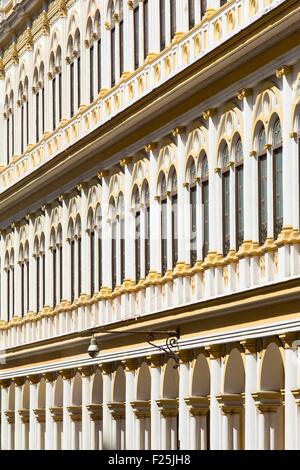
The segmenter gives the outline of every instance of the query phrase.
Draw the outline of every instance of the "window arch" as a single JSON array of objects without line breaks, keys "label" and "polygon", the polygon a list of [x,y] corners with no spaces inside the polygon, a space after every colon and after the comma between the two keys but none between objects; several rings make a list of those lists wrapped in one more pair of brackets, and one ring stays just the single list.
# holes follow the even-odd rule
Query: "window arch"
[{"label": "window arch", "polygon": [[89,265],[90,263],[90,294],[92,297],[95,293],[96,269],[96,237],[95,222],[93,210],[90,208],[88,215],[88,223],[87,223],[90,242],[89,252],[90,258]]},{"label": "window arch", "polygon": [[45,281],[46,283],[45,274],[45,241],[44,234],[42,233],[38,236],[36,236],[34,244],[34,251],[36,274],[36,312],[38,313],[44,307],[45,303]]},{"label": "window arch", "polygon": [[54,131],[58,124],[62,119],[62,62],[62,56],[61,47],[57,44],[56,50],[51,52],[50,59],[50,66],[49,77],[51,80],[52,107],[52,127]]},{"label": "window arch", "polygon": [[21,278],[21,287],[20,291],[21,303],[21,313],[23,317],[29,310],[29,246],[27,241],[25,245],[21,244],[19,250],[19,262]]},{"label": "window arch", "polygon": [[124,32],[123,9],[123,0],[111,0],[109,4],[108,10],[108,14],[110,26],[110,38],[111,60],[111,86],[113,86],[117,83],[121,76],[124,71]]},{"label": "window arch", "polygon": [[172,233],[171,237],[172,243],[172,266],[174,270],[178,260],[178,205],[177,182],[177,174],[174,166],[170,171],[170,185],[171,195],[170,193],[171,203],[172,217],[171,221]]},{"label": "window arch", "polygon": [[121,285],[125,279],[125,219],[124,202],[124,198],[122,193],[120,193],[117,200],[117,205],[112,197],[110,204],[111,224],[111,257],[112,267],[111,269],[112,277],[111,283],[113,291],[117,285]]},{"label": "window arch", "polygon": [[204,154],[201,159],[200,165],[201,167],[200,181],[201,185],[201,198],[202,220],[202,259],[204,260],[208,254],[209,250],[209,169],[208,162],[206,154]]},{"label": "window arch", "polygon": [[221,168],[222,190],[222,235],[223,243],[222,241],[223,249],[223,255],[226,256],[230,249],[230,169],[229,150],[227,142],[223,142],[221,149],[220,155],[221,161]]},{"label": "window arch", "polygon": [[14,93],[9,82],[7,87],[7,91],[5,99],[5,114],[4,114],[6,121],[6,140],[7,160],[7,164],[9,166],[10,160],[13,156],[15,152],[15,145],[14,141],[15,133],[15,128],[14,105]]},{"label": "window arch", "polygon": [[267,238],[268,230],[268,223],[267,200],[268,185],[267,164],[266,139],[266,131],[262,123],[258,133],[257,139],[258,155],[258,211],[259,233],[259,243],[260,245],[264,244]]},{"label": "window arch", "polygon": [[274,210],[273,219],[273,234],[275,240],[278,237],[282,229],[283,225],[283,164],[282,141],[282,137],[280,120],[277,118],[273,126],[272,138],[273,150],[273,212]]},{"label": "window arch", "polygon": [[22,155],[24,151],[29,142],[29,115],[28,92],[28,76],[22,76],[24,72],[24,68],[21,77],[19,84],[18,97],[19,114],[20,126],[20,152]]},{"label": "window arch", "polygon": [[176,7],[176,0],[159,0],[160,2],[159,6],[160,10],[160,49],[163,50],[172,40],[175,36],[176,32],[176,18],[177,14]]},{"label": "window arch", "polygon": [[190,263],[192,267],[197,261],[197,172],[195,160],[191,157],[189,162],[188,169],[188,178],[190,198]]},{"label": "window arch", "polygon": [[243,148],[242,141],[239,135],[234,146],[235,168],[235,210],[236,248],[237,252],[244,240],[244,177],[243,154]]},{"label": "window arch", "polygon": [[36,66],[34,70],[33,79],[33,90],[35,97],[35,125],[36,143],[38,143],[44,133],[45,129],[45,100],[44,63],[42,62]]},{"label": "window arch", "polygon": [[68,42],[67,53],[67,61],[69,65],[69,72],[70,94],[70,116],[72,117],[79,108],[81,103],[81,69],[80,46],[80,33],[79,29],[75,26],[76,24],[75,18],[73,18],[71,24],[71,32],[69,36]]},{"label": "window arch", "polygon": [[7,308],[8,322],[12,319],[15,314],[15,298],[14,294],[15,290],[15,270],[14,265],[15,259],[14,255],[14,251],[15,250],[11,249],[6,252],[5,259],[6,280],[7,284]]}]

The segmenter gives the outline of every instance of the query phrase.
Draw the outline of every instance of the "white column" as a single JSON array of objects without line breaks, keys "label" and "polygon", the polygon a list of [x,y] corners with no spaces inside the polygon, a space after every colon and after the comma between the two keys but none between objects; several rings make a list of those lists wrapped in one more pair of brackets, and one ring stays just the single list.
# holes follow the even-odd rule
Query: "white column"
[{"label": "white column", "polygon": [[70,302],[71,296],[71,281],[69,273],[70,273],[70,255],[69,244],[67,240],[68,234],[68,202],[66,196],[61,196],[62,202],[62,243],[63,273],[62,300],[69,300]]},{"label": "white column", "polygon": [[[51,307],[52,303],[52,295],[53,291],[52,280],[53,279],[51,267],[52,263],[51,262],[50,237],[51,223],[51,215],[52,209],[48,207],[45,210],[45,217],[44,221],[45,225],[45,284],[46,288],[45,293],[45,306]],[[52,286],[52,288],[48,287]]]},{"label": "white column", "polygon": [[148,358],[150,362],[151,368],[151,450],[160,450],[161,421],[160,411],[156,402],[161,396],[161,355],[153,355]]},{"label": "white column", "polygon": [[29,384],[30,403],[29,414],[29,450],[38,450],[37,446],[38,442],[38,436],[37,434],[38,430],[38,426],[35,414],[34,415],[34,410],[38,408],[38,384],[40,380],[40,376],[28,376]]},{"label": "white column", "polygon": [[91,401],[91,389],[92,375],[94,371],[92,367],[83,367],[79,370],[82,377],[82,450],[92,450],[91,433],[91,419],[88,407]]},{"label": "white column", "polygon": [[190,382],[189,378],[190,366],[189,362],[190,358],[190,351],[180,351],[179,354],[180,359],[179,374],[179,436],[180,450],[189,450],[189,412],[188,407],[184,399],[189,396],[189,386]]},{"label": "white column", "polygon": [[135,415],[131,403],[135,398],[135,369],[136,365],[134,360],[126,360],[121,362],[125,366],[126,384],[126,393],[125,416],[125,435],[126,443],[125,450],[131,450],[135,449],[135,437],[134,433],[135,429]]},{"label": "white column", "polygon": [[287,333],[279,336],[284,345],[285,349],[285,388],[285,404],[284,408],[285,412],[284,422],[285,430],[284,434],[285,438],[285,442],[284,446],[285,450],[297,450],[297,404],[291,391],[297,388],[298,361],[297,357],[298,353],[295,343],[298,336],[294,333]]},{"label": "white column", "polygon": [[112,441],[111,437],[112,427],[112,420],[110,411],[107,404],[111,402],[112,392],[112,380],[111,365],[106,363],[102,363],[101,367],[103,379],[103,450],[107,450],[112,449]]},{"label": "white column", "polygon": [[9,426],[5,412],[9,410],[9,388],[11,384],[11,380],[1,380],[0,385],[1,383],[1,450],[8,450],[9,439],[8,434],[9,436]]},{"label": "white column", "polygon": [[45,413],[45,450],[54,450],[55,448],[54,436],[55,432],[55,424],[51,415],[50,409],[54,407],[54,395],[55,381],[58,375],[54,373],[48,373],[43,375],[46,382]]},{"label": "white column", "polygon": [[221,412],[219,404],[216,397],[221,391],[221,356],[220,347],[217,345],[213,345],[206,348],[210,355],[210,372],[211,376],[210,393],[210,448],[213,450],[220,450],[221,448],[220,434],[221,424]]},{"label": "white column", "polygon": [[247,339],[240,342],[245,351],[245,450],[255,450],[257,445],[256,440],[257,433],[256,424],[257,411],[254,400],[253,401],[252,393],[256,391],[258,387],[257,382],[257,375],[256,340]]},{"label": "white column", "polygon": [[293,186],[291,183],[293,179],[293,166],[291,161],[292,151],[292,141],[290,137],[291,127],[291,115],[293,108],[293,74],[290,67],[286,66],[277,70],[277,76],[282,77],[282,102],[283,106],[282,121],[282,139],[283,161],[283,165],[282,169],[283,173],[283,227],[291,228],[293,225],[293,204],[297,203],[294,196],[293,190]]},{"label": "white column", "polygon": [[19,409],[20,410],[23,408],[22,403],[22,392],[23,386],[25,382],[25,378],[19,378],[19,377],[14,379],[15,385],[15,450],[22,450],[22,444],[23,440],[22,437],[22,432],[24,428],[21,417],[19,413]]},{"label": "white column", "polygon": [[72,450],[72,444],[71,440],[72,434],[72,427],[71,418],[70,414],[68,410],[72,403],[72,379],[74,375],[74,370],[64,370],[60,372],[63,379],[63,441],[62,446],[63,450]]},{"label": "white column", "polygon": [[109,185],[109,177],[107,176],[101,178],[102,184],[102,202],[103,200],[102,209],[102,280],[103,288],[106,287],[107,288],[111,286],[111,274],[112,276],[111,267],[111,246],[110,225],[108,221]]}]

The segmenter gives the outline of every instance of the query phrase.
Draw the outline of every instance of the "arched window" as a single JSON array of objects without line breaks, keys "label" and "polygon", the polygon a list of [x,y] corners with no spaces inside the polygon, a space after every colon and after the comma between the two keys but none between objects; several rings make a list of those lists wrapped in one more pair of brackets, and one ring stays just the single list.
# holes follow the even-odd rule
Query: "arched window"
[{"label": "arched window", "polygon": [[123,0],[118,0],[118,1],[110,3],[110,19],[111,27],[110,31],[111,49],[111,86],[114,86],[121,76],[124,71],[124,32],[123,9]]},{"label": "arched window", "polygon": [[177,14],[176,7],[176,0],[159,0],[160,2],[160,47],[162,51],[172,40],[175,36],[176,32],[176,18]]},{"label": "arched window", "polygon": [[111,268],[112,280],[111,282],[113,291],[116,288],[117,282],[117,224],[116,211],[114,201],[112,201],[110,205],[111,217]]},{"label": "arched window", "polygon": [[45,130],[45,97],[44,74],[44,65],[42,62],[39,66],[35,68],[33,81],[34,85],[35,101],[35,109],[36,131],[36,142],[40,142],[39,141]]},{"label": "arched window", "polygon": [[166,1],[168,0],[159,0],[160,2],[160,49],[163,50],[166,46]]},{"label": "arched window", "polygon": [[149,274],[150,270],[150,196],[148,183],[144,186],[143,190],[144,206],[144,218],[145,222],[144,227],[144,245],[145,273],[145,277]]},{"label": "arched window", "polygon": [[274,218],[274,239],[276,239],[280,233],[282,229],[283,223],[283,177],[282,170],[283,172],[282,163],[283,165],[282,156],[282,142],[281,125],[279,119],[277,119],[273,127],[273,196]]},{"label": "arched window", "polygon": [[227,143],[224,143],[221,152],[222,178],[222,217],[223,239],[223,254],[225,257],[228,253],[230,248],[230,176],[229,155],[229,151]]},{"label": "arched window", "polygon": [[73,220],[71,219],[70,223],[69,224],[69,234],[70,254],[70,281],[71,293],[70,291],[71,297],[71,301],[72,303],[75,299],[75,232]]},{"label": "arched window", "polygon": [[101,288],[103,281],[102,259],[102,236],[103,238],[102,231],[102,213],[100,205],[99,204],[96,211],[97,219],[97,224],[98,244],[98,280],[99,292]]},{"label": "arched window", "polygon": [[35,243],[35,252],[36,274],[36,311],[37,313],[42,309],[45,304],[45,243],[43,233],[40,237],[40,239],[36,238]]},{"label": "arched window", "polygon": [[60,224],[56,231],[53,227],[51,234],[51,238],[50,242],[52,257],[52,304],[54,309],[62,299],[62,272],[63,268],[62,251],[62,230]]},{"label": "arched window", "polygon": [[100,92],[102,85],[102,73],[101,62],[102,58],[101,51],[101,22],[101,18],[99,10],[98,9],[95,15],[95,24],[97,52],[97,85],[98,93]]},{"label": "arched window", "polygon": [[202,255],[203,260],[205,259],[209,251],[209,170],[208,163],[206,155],[203,156],[201,167],[201,190],[202,212],[202,228],[203,226],[202,232],[203,236]]},{"label": "arched window", "polygon": [[136,283],[141,279],[141,217],[140,196],[139,191],[136,185],[133,194],[133,202],[132,200],[134,212],[135,226],[135,271]]},{"label": "arched window", "polygon": [[172,221],[172,266],[174,270],[178,260],[178,206],[177,183],[177,172],[173,168],[171,179],[171,193],[170,195],[171,199]]},{"label": "arched window", "polygon": [[267,155],[265,145],[266,147],[266,135],[264,126],[262,126],[259,132],[258,137],[258,207],[259,229],[259,241],[260,245],[264,244],[267,238],[268,226],[267,201],[267,187],[268,183],[267,178]]},{"label": "arched window", "polygon": [[80,106],[81,98],[81,69],[80,46],[80,34],[79,29],[76,29],[74,36],[70,35],[68,42],[68,55],[67,60],[69,64],[70,95],[70,116],[72,117]]},{"label": "arched window", "polygon": [[122,193],[119,197],[118,209],[119,213],[119,227],[120,239],[119,243],[120,257],[120,281],[121,285],[124,282],[125,278],[125,222],[124,203],[124,199]]},{"label": "arched window", "polygon": [[189,25],[189,29],[192,29],[195,25],[195,0],[188,0],[188,13]]},{"label": "arched window", "polygon": [[7,286],[7,302],[8,322],[12,319],[15,314],[15,304],[14,299],[15,285],[15,281],[14,258],[14,250],[12,249],[11,251],[6,253],[6,264]]},{"label": "arched window", "polygon": [[19,256],[19,261],[21,276],[21,293],[20,291],[21,299],[21,312],[23,317],[29,310],[29,264],[28,253],[29,251],[28,246],[27,242],[25,248],[21,244]]},{"label": "arched window", "polygon": [[14,134],[15,130],[14,113],[14,94],[12,89],[6,97],[5,104],[6,129],[6,135],[7,157],[7,163],[9,166],[10,160],[13,156],[15,152],[14,143]]},{"label": "arched window", "polygon": [[77,254],[76,252],[77,257],[76,261],[77,261],[76,271],[77,277],[77,285],[76,298],[79,298],[82,292],[82,236],[81,221],[79,216],[76,221],[75,234],[76,241],[77,245]]},{"label": "arched window", "polygon": [[192,267],[197,261],[197,176],[196,167],[194,159],[192,159],[189,170],[189,180],[190,202],[190,263]]},{"label": "arched window", "polygon": [[166,179],[164,173],[161,178],[160,185],[160,192],[161,214],[161,267],[162,275],[165,275],[168,267],[168,257],[167,242],[168,238],[167,227],[167,192]]},{"label": "arched window", "polygon": [[243,148],[241,138],[239,137],[236,142],[235,147],[235,202],[236,224],[236,247],[237,251],[243,242],[244,238],[244,178],[243,155]]},{"label": "arched window", "polygon": [[29,142],[29,131],[28,98],[28,80],[26,76],[25,81],[20,83],[19,90],[19,96],[18,103],[20,111],[20,149],[22,155],[24,151]]},{"label": "arched window", "polygon": [[93,212],[91,209],[89,214],[88,221],[88,226],[90,241],[90,274],[90,292],[91,296],[93,296],[95,292],[95,277],[96,273],[95,270],[96,266],[95,259],[96,248],[95,245],[96,241],[95,230],[95,224]]},{"label": "arched window", "polygon": [[61,49],[58,45],[56,53],[52,52],[50,60],[50,73],[49,77],[51,78],[52,105],[52,125],[54,131],[61,120],[62,118],[62,78],[61,55]]}]

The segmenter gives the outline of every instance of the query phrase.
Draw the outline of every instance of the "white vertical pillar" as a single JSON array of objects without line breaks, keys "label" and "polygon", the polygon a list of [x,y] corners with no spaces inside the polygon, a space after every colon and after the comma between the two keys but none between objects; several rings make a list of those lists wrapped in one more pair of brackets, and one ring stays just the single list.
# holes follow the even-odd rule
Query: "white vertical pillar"
[{"label": "white vertical pillar", "polygon": [[68,410],[72,403],[72,379],[74,376],[74,371],[71,369],[67,370],[64,370],[60,372],[63,379],[63,444],[62,446],[63,450],[72,450],[72,444],[71,440],[72,436],[72,427],[71,418],[70,414]]},{"label": "white vertical pillar", "polygon": [[5,412],[10,410],[9,409],[9,388],[11,384],[11,380],[1,380],[0,385],[1,383],[1,450],[8,450],[9,439],[8,434],[9,436],[9,426]]},{"label": "white vertical pillar", "polygon": [[38,436],[37,434],[38,430],[38,425],[35,414],[34,415],[34,410],[38,408],[38,384],[40,380],[40,376],[36,375],[36,376],[28,376],[29,384],[30,405],[29,412],[29,450],[37,450]]},{"label": "white vertical pillar", "polygon": [[62,300],[69,300],[70,302],[71,296],[71,279],[69,274],[70,272],[70,253],[68,239],[67,241],[68,235],[68,201],[66,196],[62,195],[61,199],[62,205],[62,247],[63,269],[63,273]]},{"label": "white vertical pillar", "polygon": [[45,210],[45,267],[45,284],[46,288],[45,293],[45,306],[51,307],[52,303],[52,296],[53,290],[48,285],[52,285],[52,281],[53,277],[51,271],[51,253],[50,246],[51,214],[52,210],[51,207],[46,207]]},{"label": "white vertical pillar", "polygon": [[79,370],[82,377],[82,450],[92,450],[91,433],[91,419],[88,407],[91,401],[91,388],[92,374],[94,373],[94,369],[91,367],[83,367]]},{"label": "white vertical pillar", "polygon": [[136,364],[134,360],[129,359],[121,362],[125,368],[126,382],[126,393],[125,416],[125,428],[126,450],[133,450],[135,447],[135,437],[134,433],[135,429],[135,415],[131,404],[135,399],[135,372]]},{"label": "white vertical pillar", "polygon": [[103,450],[107,450],[112,449],[112,441],[111,437],[112,431],[112,420],[110,411],[107,405],[111,402],[112,392],[112,376],[111,365],[106,363],[101,364],[101,368],[103,379]]},{"label": "white vertical pillar", "polygon": [[46,388],[45,395],[46,393],[45,402],[45,450],[54,450],[55,448],[54,436],[55,432],[54,431],[55,425],[51,414],[50,409],[54,407],[54,393],[55,381],[57,377],[57,373],[47,373],[43,375],[46,382]]},{"label": "white vertical pillar", "polygon": [[249,340],[242,340],[241,344],[245,351],[245,450],[256,450],[256,440],[255,438],[257,434],[256,423],[257,410],[252,395],[257,389],[257,371],[256,348],[256,340],[247,339]]},{"label": "white vertical pillar", "polygon": [[151,450],[160,450],[161,421],[160,411],[156,402],[161,396],[161,355],[153,355],[148,357],[150,363],[151,369]]},{"label": "white vertical pillar", "polygon": [[210,446],[212,450],[221,450],[220,432],[221,426],[221,412],[219,404],[216,396],[220,393],[221,389],[221,353],[220,346],[216,345],[212,345],[205,348],[209,353],[210,355],[210,372],[211,376],[210,403]]},{"label": "white vertical pillar", "polygon": [[297,450],[297,405],[294,397],[292,393],[292,390],[296,389],[297,385],[297,351],[295,344],[297,337],[296,333],[287,333],[279,336],[284,344],[285,352],[285,403],[284,409],[285,413],[284,422],[285,430],[284,434],[285,438],[285,444],[284,446],[285,450]]},{"label": "white vertical pillar", "polygon": [[19,411],[23,408],[22,403],[22,392],[23,386],[25,382],[25,378],[21,377],[18,377],[13,379],[15,383],[15,450],[22,450],[22,446],[23,440],[22,436],[24,428],[22,420]]},{"label": "white vertical pillar", "polygon": [[125,254],[126,252],[125,261],[125,279],[130,281],[135,279],[135,265],[134,261],[135,257],[134,246],[135,226],[132,214],[130,211],[131,207],[131,191],[132,175],[133,165],[131,160],[132,159],[128,158],[121,161],[121,164],[124,168],[125,179],[124,180],[124,205],[125,227]]},{"label": "white vertical pillar", "polygon": [[87,185],[81,184],[78,188],[81,192],[80,202],[81,220],[82,227],[81,234],[82,241],[81,246],[81,254],[82,258],[81,267],[81,288],[82,292],[78,292],[79,297],[81,294],[88,295],[90,292],[90,260],[88,256],[89,240],[89,235],[87,231],[88,202],[88,195],[89,189]]},{"label": "white vertical pillar", "polygon": [[189,450],[189,438],[190,440],[189,431],[189,412],[188,407],[184,399],[189,396],[189,388],[190,380],[189,378],[190,366],[189,362],[190,358],[190,351],[185,351],[183,350],[179,352],[180,361],[179,372],[179,436],[180,450]]}]

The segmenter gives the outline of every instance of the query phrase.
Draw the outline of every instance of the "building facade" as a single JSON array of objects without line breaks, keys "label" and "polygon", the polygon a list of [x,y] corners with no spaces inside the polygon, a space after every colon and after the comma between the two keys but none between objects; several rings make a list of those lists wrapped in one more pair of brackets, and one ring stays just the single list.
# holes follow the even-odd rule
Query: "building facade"
[{"label": "building facade", "polygon": [[[298,0],[88,0],[5,0],[0,5],[0,315],[1,450],[11,449],[234,449],[300,449],[300,289],[299,285],[300,265],[300,51],[299,36],[300,6]],[[179,329],[178,346],[173,348],[180,364],[147,342],[145,332]],[[86,353],[93,333],[101,350],[93,359]],[[159,336],[157,344],[163,347],[165,339]]]}]

